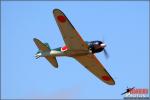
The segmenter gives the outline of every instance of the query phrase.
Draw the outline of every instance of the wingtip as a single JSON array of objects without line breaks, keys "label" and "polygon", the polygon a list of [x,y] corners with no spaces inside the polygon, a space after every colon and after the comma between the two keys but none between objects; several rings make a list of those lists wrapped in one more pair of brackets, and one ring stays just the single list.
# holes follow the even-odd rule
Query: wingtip
[{"label": "wingtip", "polygon": [[111,83],[113,84],[109,84],[111,85],[115,85],[115,82]]},{"label": "wingtip", "polygon": [[58,8],[54,8],[53,11],[58,10],[60,10]]},{"label": "wingtip", "polygon": [[57,11],[62,11],[60,9],[56,8],[54,10],[53,8],[53,13]]},{"label": "wingtip", "polygon": [[58,63],[57,63],[54,65],[56,69],[57,67],[58,69]]},{"label": "wingtip", "polygon": [[56,65],[51,64],[55,67],[54,68],[58,69],[56,68],[58,68],[58,64]]},{"label": "wingtip", "polygon": [[34,43],[35,42],[40,41],[41,42],[39,39],[35,38],[33,38]]},{"label": "wingtip", "polygon": [[110,81],[105,81],[103,82],[109,85],[113,85],[111,86],[115,85],[115,81],[113,79]]},{"label": "wingtip", "polygon": [[58,64],[57,66],[54,67],[57,68],[58,68]]},{"label": "wingtip", "polygon": [[53,10],[53,14],[57,12],[63,13],[60,9],[56,8]]},{"label": "wingtip", "polygon": [[112,83],[109,83],[109,85],[115,85],[115,82],[114,79]]},{"label": "wingtip", "polygon": [[116,84],[113,78],[112,78],[111,82],[107,84],[111,85],[115,85]]},{"label": "wingtip", "polygon": [[33,41],[39,40],[37,38],[33,38]]},{"label": "wingtip", "polygon": [[108,85],[114,86],[116,84],[114,83],[108,83],[104,82]]}]

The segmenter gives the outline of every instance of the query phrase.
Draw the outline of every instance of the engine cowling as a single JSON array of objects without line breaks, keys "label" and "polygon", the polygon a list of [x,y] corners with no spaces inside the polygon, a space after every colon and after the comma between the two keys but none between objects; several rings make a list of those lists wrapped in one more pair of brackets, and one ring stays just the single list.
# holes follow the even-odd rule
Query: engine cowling
[{"label": "engine cowling", "polygon": [[100,45],[104,42],[98,41],[90,41],[92,42],[87,42],[88,45],[90,50],[93,52],[91,53],[95,53],[103,51],[103,49],[105,48]]}]

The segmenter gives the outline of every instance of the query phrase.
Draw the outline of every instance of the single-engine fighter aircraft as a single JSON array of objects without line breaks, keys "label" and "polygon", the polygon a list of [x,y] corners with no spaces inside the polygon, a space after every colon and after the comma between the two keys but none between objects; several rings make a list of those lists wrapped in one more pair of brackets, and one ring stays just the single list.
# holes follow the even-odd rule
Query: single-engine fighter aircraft
[{"label": "single-engine fighter aircraft", "polygon": [[108,72],[107,72],[103,66],[98,60],[95,56],[94,53],[97,53],[103,51],[107,56],[107,53],[104,48],[107,45],[100,41],[94,41],[88,42],[84,41],[76,30],[65,15],[62,11],[58,9],[54,9],[53,12],[54,16],[60,30],[66,46],[57,48],[52,50],[48,44],[49,43],[43,43],[38,39],[35,38],[33,39],[36,45],[39,49],[39,50],[35,55],[36,58],[43,57],[44,57],[56,68],[58,68],[58,64],[56,58],[58,56],[65,56],[72,57],[75,59],[86,68],[96,76],[104,82],[110,85],[114,85],[115,83],[115,82]]}]

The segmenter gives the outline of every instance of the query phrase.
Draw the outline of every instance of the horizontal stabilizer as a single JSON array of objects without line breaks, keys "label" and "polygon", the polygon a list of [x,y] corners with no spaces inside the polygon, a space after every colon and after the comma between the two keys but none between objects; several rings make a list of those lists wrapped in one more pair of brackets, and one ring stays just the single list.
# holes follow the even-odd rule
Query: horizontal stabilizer
[{"label": "horizontal stabilizer", "polygon": [[56,68],[58,68],[58,64],[56,58],[57,57],[48,56],[44,57]]},{"label": "horizontal stabilizer", "polygon": [[[50,52],[51,50],[48,44],[44,44],[44,43],[42,43],[40,40],[35,38],[33,39],[37,47],[38,47],[40,52],[39,53],[45,54],[45,53]],[[56,68],[58,68],[58,64],[56,59],[56,57],[53,57],[49,55],[48,56],[45,56],[45,55],[43,57],[45,57]],[[38,54],[36,54],[38,56]],[[42,58],[42,55],[41,55]],[[40,56],[39,57],[40,57]]]}]

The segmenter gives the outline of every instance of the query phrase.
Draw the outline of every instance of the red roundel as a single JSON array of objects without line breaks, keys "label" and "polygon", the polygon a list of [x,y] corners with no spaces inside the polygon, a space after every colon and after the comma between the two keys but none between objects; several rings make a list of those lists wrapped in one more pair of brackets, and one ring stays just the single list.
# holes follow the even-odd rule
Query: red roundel
[{"label": "red roundel", "polygon": [[65,51],[68,50],[67,46],[65,46],[61,48],[61,51]]},{"label": "red roundel", "polygon": [[108,76],[102,76],[102,79],[106,81],[109,81],[110,79],[110,77]]},{"label": "red roundel", "polygon": [[60,15],[61,16],[57,16],[58,21],[62,22],[62,23],[66,21],[66,18],[64,16]]}]

